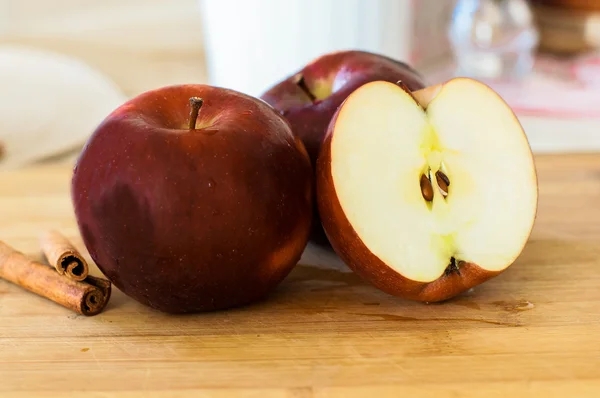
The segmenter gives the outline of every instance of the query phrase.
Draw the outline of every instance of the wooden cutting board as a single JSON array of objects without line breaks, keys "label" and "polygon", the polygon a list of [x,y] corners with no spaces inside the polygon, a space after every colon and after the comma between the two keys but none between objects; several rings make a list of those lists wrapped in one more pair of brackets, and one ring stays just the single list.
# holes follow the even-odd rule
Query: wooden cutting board
[{"label": "wooden cutting board", "polygon": [[[535,230],[521,257],[507,272],[461,297],[442,304],[428,305],[400,300],[380,292],[362,282],[330,254],[309,249],[303,261],[268,300],[248,307],[224,312],[186,316],[170,316],[148,309],[116,291],[104,313],[88,319],[0,280],[0,396],[33,395],[47,397],[124,396],[159,397],[167,396],[268,397],[477,397],[600,397],[600,154],[537,157],[540,185],[540,205]],[[37,235],[47,228],[57,228],[80,244],[68,194],[70,169],[61,165],[0,174],[0,238],[31,255],[38,255]]]}]

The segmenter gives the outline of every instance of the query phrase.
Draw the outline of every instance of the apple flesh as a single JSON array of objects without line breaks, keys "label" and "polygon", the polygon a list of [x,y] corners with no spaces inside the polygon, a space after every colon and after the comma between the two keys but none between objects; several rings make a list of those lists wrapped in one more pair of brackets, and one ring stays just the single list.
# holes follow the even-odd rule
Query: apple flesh
[{"label": "apple flesh", "polygon": [[80,231],[91,256],[101,270],[120,290],[142,303],[162,311],[175,313],[217,310],[248,304],[265,296],[286,276],[299,259],[307,242],[311,224],[313,175],[309,158],[301,142],[293,136],[288,122],[263,101],[234,91],[202,85],[184,85],[166,87],[145,93],[129,101],[110,114],[94,132],[79,158],[72,178],[72,198]]},{"label": "apple flesh", "polygon": [[[418,73],[406,64],[381,55],[362,51],[340,51],[324,55],[314,60],[264,93],[261,98],[280,112],[291,124],[293,132],[302,140],[314,165],[315,165],[329,124],[336,111],[349,94],[364,84],[373,81],[387,81],[395,83],[400,80],[404,82],[410,90],[417,90],[426,86]],[[315,205],[315,215],[312,238],[315,242],[325,244],[326,239],[323,233]]]},{"label": "apple flesh", "polygon": [[387,293],[410,299],[429,302],[446,300],[497,275],[510,266],[523,250],[532,229],[537,209],[537,178],[531,149],[519,122],[507,104],[487,86],[474,80],[460,78],[413,93],[397,85],[382,81],[365,84],[351,94],[332,119],[317,165],[317,199],[323,226],[334,250],[360,276]]}]

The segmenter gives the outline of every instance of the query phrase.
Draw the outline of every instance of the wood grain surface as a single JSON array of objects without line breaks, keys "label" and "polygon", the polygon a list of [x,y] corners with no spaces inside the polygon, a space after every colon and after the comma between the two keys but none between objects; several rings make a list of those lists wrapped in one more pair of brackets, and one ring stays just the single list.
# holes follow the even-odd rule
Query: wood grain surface
[{"label": "wood grain surface", "polygon": [[[306,397],[523,397],[600,397],[600,155],[537,156],[540,185],[540,208],[531,239],[519,260],[503,274],[463,296],[442,304],[428,305],[395,299],[365,284],[329,254],[310,248],[301,263],[268,300],[232,311],[186,316],[170,316],[148,309],[116,291],[104,313],[90,318],[76,315],[63,308],[0,280],[0,396],[77,397],[81,396]],[[0,239],[33,256],[39,256],[38,237],[43,230],[54,227],[68,236],[83,251],[68,196],[70,169],[64,166],[47,166],[0,174]]]}]

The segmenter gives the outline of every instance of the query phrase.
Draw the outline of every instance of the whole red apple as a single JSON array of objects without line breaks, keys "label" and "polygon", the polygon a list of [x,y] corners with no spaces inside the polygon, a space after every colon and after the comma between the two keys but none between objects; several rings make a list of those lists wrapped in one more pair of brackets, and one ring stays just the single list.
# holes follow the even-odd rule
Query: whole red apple
[{"label": "whole red apple", "polygon": [[[426,86],[419,74],[408,65],[382,55],[361,51],[341,51],[324,55],[314,60],[299,71],[280,82],[263,94],[261,98],[278,110],[291,124],[293,132],[302,140],[310,156],[313,166],[315,166],[329,123],[340,105],[355,90],[366,83],[374,81],[388,81],[394,83],[401,81],[411,90],[418,90]],[[316,204],[311,239],[318,244],[327,244],[319,218]]]},{"label": "whole red apple", "polygon": [[112,112],[93,133],[78,160],[72,180],[72,198],[80,231],[91,256],[103,273],[123,292],[149,307],[172,313],[217,310],[246,304],[265,296],[286,276],[299,259],[307,242],[311,223],[313,175],[309,158],[301,142],[294,137],[287,121],[265,103],[255,98],[230,90],[203,85],[182,85],[162,88],[139,95]]}]

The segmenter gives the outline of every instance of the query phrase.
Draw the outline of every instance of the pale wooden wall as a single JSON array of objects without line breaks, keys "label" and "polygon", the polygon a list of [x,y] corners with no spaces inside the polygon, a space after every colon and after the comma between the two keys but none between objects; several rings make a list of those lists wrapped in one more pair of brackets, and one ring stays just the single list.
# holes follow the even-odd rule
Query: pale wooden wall
[{"label": "pale wooden wall", "polygon": [[21,43],[76,56],[105,73],[117,83],[127,95],[133,95],[149,89],[168,84],[194,82],[206,82],[203,49],[202,32],[197,0],[0,0],[0,42]]}]

